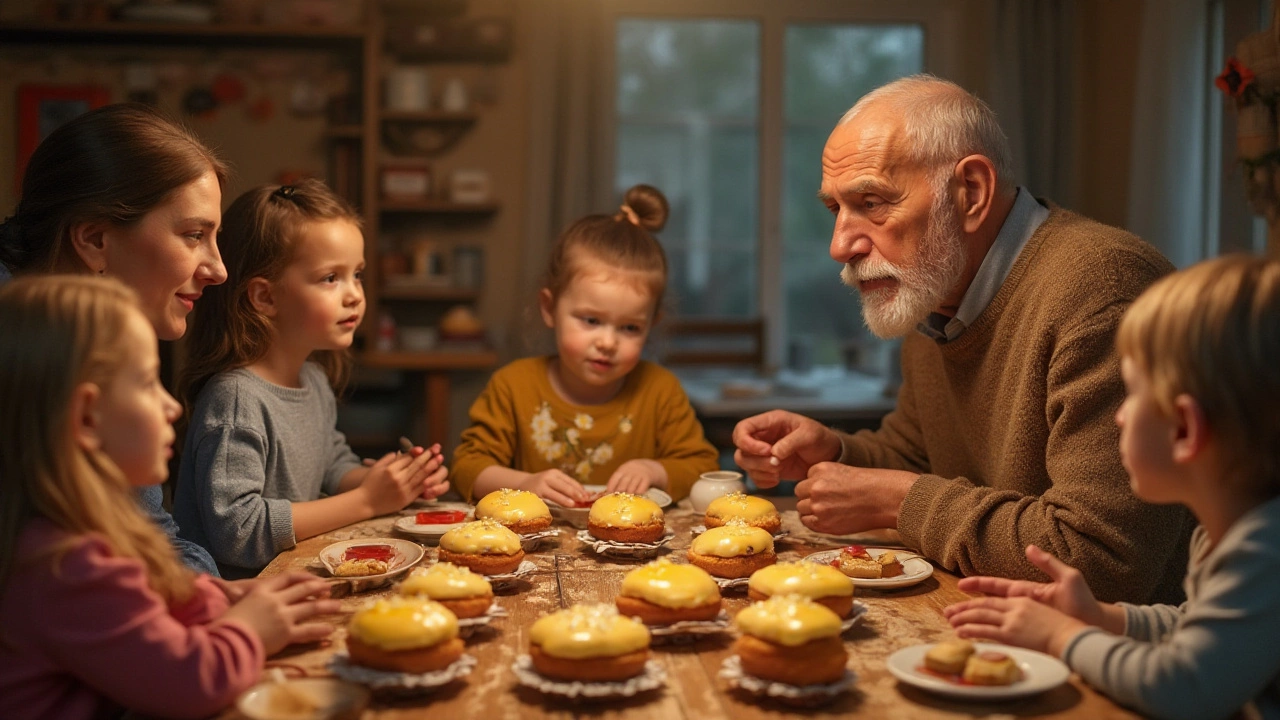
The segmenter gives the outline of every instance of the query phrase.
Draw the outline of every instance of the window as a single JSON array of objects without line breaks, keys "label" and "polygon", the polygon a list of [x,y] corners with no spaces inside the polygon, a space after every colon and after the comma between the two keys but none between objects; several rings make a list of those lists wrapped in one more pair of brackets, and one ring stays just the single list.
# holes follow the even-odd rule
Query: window
[{"label": "window", "polygon": [[611,4],[609,90],[614,112],[602,134],[613,152],[597,160],[605,166],[600,177],[613,177],[612,199],[639,181],[654,184],[665,192],[673,209],[662,239],[670,257],[673,309],[685,316],[765,317],[770,363],[784,365],[793,346],[818,364],[841,364],[851,350],[873,368],[878,344],[863,327],[856,294],[839,281],[839,268],[828,255],[833,219],[817,199],[822,145],[841,115],[865,92],[892,79],[927,70],[943,75],[936,49],[928,46],[929,29],[943,23],[936,2],[854,3],[753,0],[664,2],[660,0],[617,0]]}]

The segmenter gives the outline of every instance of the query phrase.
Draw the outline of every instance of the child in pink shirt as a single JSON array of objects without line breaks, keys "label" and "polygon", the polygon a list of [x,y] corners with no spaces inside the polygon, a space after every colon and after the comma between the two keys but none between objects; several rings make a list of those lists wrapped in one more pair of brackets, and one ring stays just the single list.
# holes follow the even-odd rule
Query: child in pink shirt
[{"label": "child in pink shirt", "polygon": [[316,641],[329,633],[327,625],[307,622],[315,614],[337,611],[336,601],[315,599],[325,593],[326,582],[303,574],[223,584],[204,575],[196,576],[179,562],[168,540],[139,512],[132,489],[164,481],[179,407],[159,383],[157,340],[130,290],[115,280],[77,276],[20,278],[0,290],[0,444],[0,711],[0,718],[98,718],[129,708],[151,716],[202,717],[217,712],[258,679],[266,656],[292,642]]}]

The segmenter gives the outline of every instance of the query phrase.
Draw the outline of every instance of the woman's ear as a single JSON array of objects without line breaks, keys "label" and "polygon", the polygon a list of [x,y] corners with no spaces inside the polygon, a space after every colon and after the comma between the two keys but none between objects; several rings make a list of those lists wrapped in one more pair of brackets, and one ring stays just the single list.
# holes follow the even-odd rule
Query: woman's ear
[{"label": "woman's ear", "polygon": [[247,287],[247,293],[251,303],[257,311],[266,317],[274,318],[277,311],[274,301],[274,295],[272,285],[269,281],[261,277],[256,277],[249,280]]},{"label": "woman's ear", "polygon": [[107,249],[108,239],[107,235],[108,227],[104,222],[97,221],[75,223],[69,230],[72,247],[84,266],[91,272],[97,274],[104,274],[107,268]]},{"label": "woman's ear", "polygon": [[1202,455],[1210,439],[1210,430],[1203,407],[1192,395],[1182,394],[1174,399],[1174,411],[1176,427],[1172,448],[1172,458],[1176,463],[1185,464],[1192,462]]},{"label": "woman's ear", "polygon": [[70,429],[74,443],[83,450],[90,451],[100,450],[102,445],[100,408],[101,390],[95,383],[85,382],[74,387],[71,396],[70,410],[68,414]]},{"label": "woman's ear", "polygon": [[545,324],[548,328],[554,328],[554,314],[555,300],[549,288],[542,288],[539,292],[538,296],[540,313]]}]

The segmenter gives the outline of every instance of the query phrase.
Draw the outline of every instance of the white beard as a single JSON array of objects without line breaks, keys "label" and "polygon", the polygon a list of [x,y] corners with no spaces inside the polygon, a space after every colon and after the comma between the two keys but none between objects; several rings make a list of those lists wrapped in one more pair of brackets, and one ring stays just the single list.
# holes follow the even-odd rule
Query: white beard
[{"label": "white beard", "polygon": [[[862,258],[855,263],[844,265],[840,279],[847,285],[860,291],[864,322],[874,335],[883,339],[903,336],[912,330],[943,302],[960,280],[965,260],[961,227],[950,206],[945,190],[940,188],[935,192],[927,230],[919,243],[916,265],[902,267],[881,259]],[[897,286],[863,292],[859,288],[859,281],[891,278],[897,281]]]}]

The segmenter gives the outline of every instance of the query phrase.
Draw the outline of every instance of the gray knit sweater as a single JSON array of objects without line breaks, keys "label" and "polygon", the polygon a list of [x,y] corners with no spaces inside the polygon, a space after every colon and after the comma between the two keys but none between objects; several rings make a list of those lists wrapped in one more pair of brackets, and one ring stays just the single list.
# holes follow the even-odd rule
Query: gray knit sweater
[{"label": "gray knit sweater", "polygon": [[361,463],[336,427],[336,400],[320,367],[308,362],[301,372],[302,388],[276,386],[243,368],[214,376],[198,395],[186,437],[173,509],[183,536],[209,549],[226,577],[245,577],[255,574],[281,552],[295,545],[291,503],[311,500],[336,493],[342,477]]}]

